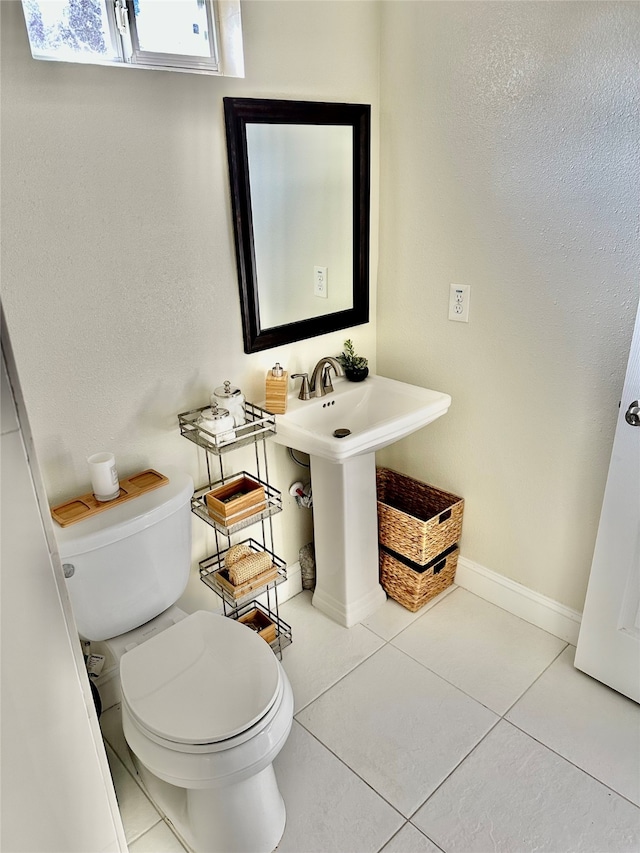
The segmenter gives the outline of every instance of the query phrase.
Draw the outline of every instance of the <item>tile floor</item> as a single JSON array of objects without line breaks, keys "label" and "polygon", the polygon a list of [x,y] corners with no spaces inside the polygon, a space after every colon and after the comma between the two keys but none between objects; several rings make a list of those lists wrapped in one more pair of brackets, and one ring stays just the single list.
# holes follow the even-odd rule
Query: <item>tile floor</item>
[{"label": "tile floor", "polygon": [[[294,644],[285,650],[283,662],[297,698],[292,733],[275,766],[287,810],[287,827],[277,853],[487,853],[492,850],[512,853],[589,851],[604,853],[640,850],[640,707],[572,668],[574,647],[455,586],[415,615],[391,601],[364,623],[347,631],[312,608],[306,592],[281,605],[281,615],[293,628]],[[131,853],[183,853],[184,847],[138,785],[121,731],[118,706],[103,713],[101,722]]]}]

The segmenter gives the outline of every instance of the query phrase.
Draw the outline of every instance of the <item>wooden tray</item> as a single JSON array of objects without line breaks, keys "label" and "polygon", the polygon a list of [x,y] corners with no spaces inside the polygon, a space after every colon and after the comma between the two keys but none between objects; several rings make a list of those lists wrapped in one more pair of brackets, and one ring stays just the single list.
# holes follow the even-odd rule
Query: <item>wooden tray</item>
[{"label": "wooden tray", "polygon": [[61,527],[65,527],[88,518],[164,485],[169,482],[168,478],[153,469],[148,469],[125,479],[120,480],[120,493],[118,497],[108,502],[99,502],[91,492],[51,508],[51,514],[53,518]]},{"label": "wooden tray", "polygon": [[244,615],[238,618],[239,622],[245,624],[257,633],[268,643],[275,641],[277,635],[276,626],[261,610],[253,609]]},{"label": "wooden tray", "polygon": [[224,589],[235,599],[239,599],[254,591],[264,586],[277,578],[278,574],[278,568],[273,564],[269,569],[243,583],[238,585],[234,585],[230,582],[227,570],[222,569],[215,572],[215,577],[219,585]]}]

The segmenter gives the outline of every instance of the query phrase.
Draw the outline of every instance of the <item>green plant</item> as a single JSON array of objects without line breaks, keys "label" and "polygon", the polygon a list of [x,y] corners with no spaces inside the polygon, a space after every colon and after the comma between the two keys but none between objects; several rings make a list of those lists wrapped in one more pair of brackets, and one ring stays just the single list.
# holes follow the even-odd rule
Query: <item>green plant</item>
[{"label": "green plant", "polygon": [[360,370],[368,366],[368,361],[365,357],[356,355],[351,339],[344,341],[344,349],[342,353],[337,356],[337,360],[345,370]]}]

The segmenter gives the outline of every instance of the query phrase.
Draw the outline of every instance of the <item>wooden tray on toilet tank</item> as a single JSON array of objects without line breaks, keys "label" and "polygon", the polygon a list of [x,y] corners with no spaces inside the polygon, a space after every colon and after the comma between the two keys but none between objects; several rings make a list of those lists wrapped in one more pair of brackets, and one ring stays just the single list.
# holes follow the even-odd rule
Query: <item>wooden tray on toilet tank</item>
[{"label": "wooden tray on toilet tank", "polygon": [[61,527],[65,527],[88,518],[164,485],[169,482],[168,478],[153,469],[147,469],[128,478],[120,480],[120,493],[118,497],[108,502],[99,502],[91,492],[51,508],[51,514],[53,518]]}]

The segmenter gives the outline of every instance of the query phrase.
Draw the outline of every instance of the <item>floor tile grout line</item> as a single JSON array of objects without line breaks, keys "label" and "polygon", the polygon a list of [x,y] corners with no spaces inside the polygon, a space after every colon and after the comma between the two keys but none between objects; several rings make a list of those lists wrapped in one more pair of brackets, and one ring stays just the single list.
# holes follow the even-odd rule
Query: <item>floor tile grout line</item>
[{"label": "floor tile grout line", "polygon": [[640,812],[640,805],[614,788],[612,786],[577,764],[573,761],[526,730],[511,720],[504,719],[504,722],[512,726],[517,730],[552,753],[565,762],[592,779],[610,791],[617,796],[626,801]]},{"label": "floor tile grout line", "polygon": [[442,853],[446,852],[435,843],[431,837],[412,823],[409,818],[405,822],[375,853],[381,853],[388,844],[400,834],[400,832],[408,826],[410,826],[427,839]]},{"label": "floor tile grout line", "polygon": [[294,718],[316,701],[351,674],[363,664],[384,648],[387,643],[383,641],[383,645],[376,649],[361,660],[350,669],[342,675],[334,682],[330,685],[322,690],[319,694],[309,701],[303,706],[296,710],[294,714]]},{"label": "floor tile grout line", "polygon": [[450,681],[444,676],[432,669],[424,663],[414,657],[408,652],[389,643],[396,651],[402,654],[431,674],[438,678],[471,700],[499,718],[503,718],[500,713],[487,705],[483,702],[469,693],[459,686]]},{"label": "floor tile grout line", "polygon": [[[296,721],[299,725],[325,749],[333,756],[348,770],[400,816],[405,821],[411,819],[407,817],[382,794],[373,787],[374,786],[361,776],[351,767],[336,753],[327,745],[321,741],[319,737],[302,723],[300,721]],[[388,843],[389,838],[385,843]]]},{"label": "floor tile grout line", "polygon": [[423,808],[426,804],[446,782],[477,749],[498,725],[503,721],[502,718],[497,718],[493,724],[474,746],[469,751],[452,769],[438,785],[434,789],[410,816],[408,819],[411,823],[419,810]]},{"label": "floor tile grout line", "polygon": [[364,663],[387,646],[391,646],[394,650],[404,655],[427,671],[490,712],[500,717],[501,714],[488,706],[481,701],[464,690],[417,659],[407,652],[392,644],[392,640],[383,641],[383,645],[363,659],[351,669],[339,678],[315,697],[300,708],[295,711],[294,718],[308,708],[330,690],[354,672]]},{"label": "floor tile grout line", "polygon": [[193,853],[192,848],[188,844],[182,837],[178,831],[173,825],[170,819],[166,815],[163,820],[165,824],[169,830],[174,836],[178,841],[180,845],[186,853]]},{"label": "floor tile grout line", "polygon": [[[127,839],[127,845],[132,844],[137,841],[163,821],[163,816],[159,811],[155,805],[149,798],[145,791],[141,788],[124,763],[120,758],[113,747],[110,747],[117,762],[121,765],[128,777],[132,778],[145,797],[151,804],[158,818],[149,826],[140,832]],[[120,812],[120,804],[118,798],[118,794],[113,774],[111,774],[119,810]],[[126,835],[126,826],[125,833]]]},{"label": "floor tile grout line", "polygon": [[123,767],[129,777],[133,779],[136,784],[143,792],[148,799],[150,799],[140,784],[139,780],[136,777],[130,770],[125,763],[120,757],[115,748],[110,743],[109,745],[110,748],[119,762]]},{"label": "floor tile grout line", "polygon": [[[511,705],[502,713],[496,711],[445,677],[414,657],[408,652],[397,647],[393,641],[397,639],[402,633],[415,625],[440,603],[453,595],[454,593],[463,588],[454,584],[454,588],[439,601],[391,638],[386,643],[404,654],[434,675],[440,678],[448,684],[453,687],[491,712],[504,719],[504,717],[522,697],[566,649],[570,643],[531,623],[514,614],[510,614],[526,624],[531,625],[546,634],[562,641],[565,645],[552,660],[533,680]],[[511,612],[499,607],[499,605],[494,605],[505,612],[509,613]],[[466,590],[471,595],[476,595]],[[486,602],[492,605],[493,602]],[[480,598],[480,596],[474,596]]]},{"label": "floor tile grout line", "polygon": [[389,643],[396,639],[402,634],[414,626],[424,618],[427,614],[433,610],[440,604],[455,594],[455,593],[462,588],[454,584],[439,594],[437,601],[431,603],[427,601],[425,611],[419,614],[408,624],[387,641]]},{"label": "floor tile grout line", "polygon": [[435,794],[439,789],[461,766],[477,749],[481,744],[498,725],[501,722],[511,726],[576,769],[592,779],[640,811],[640,806],[613,788],[602,780],[598,778],[573,762],[511,721],[501,717],[495,723],[475,745],[469,752],[450,772],[408,819],[411,822],[417,813]]},{"label": "floor tile grout line", "polygon": [[[569,643],[565,640],[565,646],[542,671],[527,687],[523,692],[508,708],[503,714],[491,708],[483,702],[460,687],[452,682],[444,676],[434,670],[416,658],[408,652],[400,648],[393,643],[403,633],[414,626],[424,617],[439,604],[459,590],[464,588],[454,584],[452,588],[444,591],[445,595],[437,602],[430,607],[392,637],[385,641],[385,645],[390,645],[398,651],[406,655],[410,659],[418,664],[432,674],[441,679],[451,686],[458,690],[466,696],[482,706],[492,713],[504,719],[504,716],[529,689],[548,668],[565,650]],[[533,624],[527,622],[519,617],[515,617],[528,624]],[[534,625],[533,627],[539,627]],[[538,630],[544,630],[543,628]],[[549,636],[555,636],[554,634]],[[556,639],[562,639],[561,637]]]},{"label": "floor tile grout line", "polygon": [[462,589],[469,594],[499,609],[513,617],[533,627],[546,634],[570,645],[572,644],[567,639],[541,627],[535,623],[530,621],[499,604],[474,592],[463,587],[459,587],[457,588]]},{"label": "floor tile grout line", "polygon": [[158,824],[163,824],[178,842],[184,853],[189,853],[189,849],[185,847],[180,839],[173,830],[171,826],[168,824],[166,819],[161,818],[160,820],[151,827],[145,831],[134,840],[130,839],[127,843],[132,845],[142,840],[147,835],[157,828]]},{"label": "floor tile grout line", "polygon": [[[505,717],[497,712],[485,705],[477,699],[429,668],[406,652],[393,645],[392,641],[404,631],[414,625],[430,611],[427,611],[416,619],[390,639],[379,638],[383,641],[383,645],[365,658],[348,672],[343,675],[333,684],[295,713],[294,718],[299,725],[313,737],[322,746],[326,749],[357,777],[385,802],[403,817],[405,816],[379,792],[369,783],[364,779],[313,732],[304,725],[297,717],[298,715],[352,673],[364,663],[387,646],[391,646],[396,651],[407,656],[411,660],[419,665],[436,677],[441,679],[459,692],[496,716],[495,720],[491,726],[478,742],[471,749],[455,766],[436,788],[406,820],[410,821],[417,812],[449,777],[469,756],[497,725]],[[533,685],[539,676],[537,676],[532,683]],[[562,654],[563,649],[557,655]],[[380,636],[371,631],[376,636]],[[434,609],[433,607],[428,610]]]},{"label": "floor tile grout line", "polygon": [[[403,820],[400,826],[377,852],[380,853],[408,824],[435,845],[433,840],[413,822],[417,814],[450,778],[473,754],[488,737],[495,728],[503,721],[557,757],[563,762],[571,766],[638,810],[640,806],[626,796],[561,753],[530,733],[524,727],[506,718],[514,708],[566,651],[568,647],[575,645],[562,638],[558,638],[564,645],[505,711],[501,713],[493,710],[468,693],[403,650],[398,648],[395,643],[402,634],[428,615],[429,611],[434,608],[430,608],[388,639],[382,637],[366,625],[362,625],[379,643],[378,647],[359,660],[355,665],[296,712],[298,716],[316,701],[369,660],[386,646],[390,646],[403,654],[431,673],[495,715],[497,719],[478,741],[408,818],[388,801],[385,797],[363,778],[296,717],[296,722],[349,771],[396,813]],[[161,811],[159,820],[135,838],[129,839],[129,843],[133,844],[155,829],[160,822],[164,822],[182,849],[184,844]],[[104,741],[109,747],[128,775],[132,777],[147,799],[150,799],[137,777],[117,752],[110,739],[103,734]],[[152,801],[155,811],[160,811]],[[185,847],[186,853],[190,853],[189,849]]]},{"label": "floor tile grout line", "polygon": [[388,839],[386,839],[382,846],[377,849],[376,853],[380,853],[392,840],[396,838],[401,831],[406,827],[409,822],[406,818],[405,821]]},{"label": "floor tile grout line", "polygon": [[[163,823],[162,818],[138,834],[132,837],[126,838],[127,846],[131,845],[137,842],[142,838],[149,832],[157,827],[159,823]],[[126,829],[125,832],[126,835]]]},{"label": "floor tile grout line", "polygon": [[503,714],[501,718],[505,719],[507,715],[526,694],[542,677],[548,670],[561,656],[571,644],[565,641],[565,645],[549,663],[534,679],[531,683],[516,699]]},{"label": "floor tile grout line", "polygon": [[375,630],[364,623],[360,623],[370,631],[386,643],[390,643],[411,627],[417,623],[439,604],[456,592],[460,587],[454,584],[440,593],[437,601],[427,602],[425,606],[428,605],[422,614],[418,612],[414,613],[410,611],[413,617],[409,623],[399,630],[388,639],[379,635]]},{"label": "floor tile grout line", "polygon": [[[118,762],[123,768],[126,774],[131,778],[159,816],[159,820],[163,820],[165,817],[164,813],[160,810],[150,797],[140,782],[136,775],[133,774],[118,754],[113,746],[109,744],[110,748]],[[115,790],[115,782],[112,775],[112,780]]]}]

